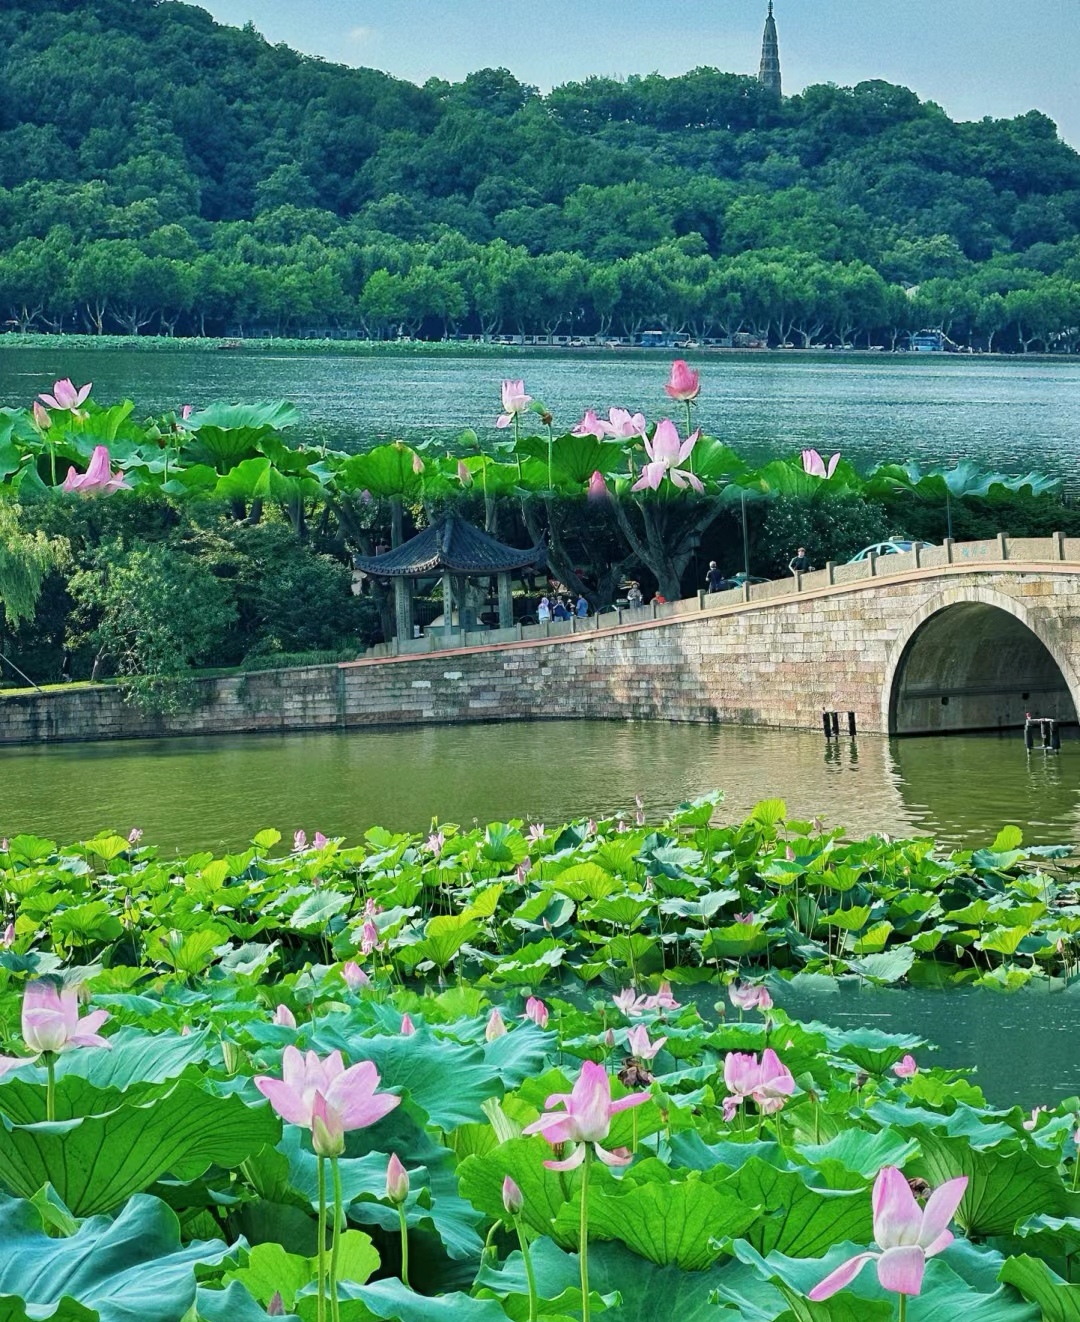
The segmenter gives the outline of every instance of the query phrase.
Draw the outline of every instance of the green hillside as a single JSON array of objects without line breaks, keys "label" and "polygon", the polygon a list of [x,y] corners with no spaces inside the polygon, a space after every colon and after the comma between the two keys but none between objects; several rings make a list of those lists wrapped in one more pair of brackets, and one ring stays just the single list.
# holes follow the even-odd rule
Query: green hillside
[{"label": "green hillside", "polygon": [[432,80],[423,89],[372,70],[338,67],[266,42],[257,32],[220,26],[196,6],[147,0],[9,0],[0,14],[0,308],[18,329],[186,333],[360,331],[369,335],[513,332],[624,335],[655,325],[704,337],[747,333],[776,342],[901,342],[904,331],[939,325],[955,340],[985,348],[1080,349],[1080,158],[1037,110],[1013,120],[960,124],[904,88],[873,81],[851,89],[819,85],[774,107],[755,80],[703,67],[681,78],[591,79],[541,95],[503,70],[482,70],[456,85]]}]

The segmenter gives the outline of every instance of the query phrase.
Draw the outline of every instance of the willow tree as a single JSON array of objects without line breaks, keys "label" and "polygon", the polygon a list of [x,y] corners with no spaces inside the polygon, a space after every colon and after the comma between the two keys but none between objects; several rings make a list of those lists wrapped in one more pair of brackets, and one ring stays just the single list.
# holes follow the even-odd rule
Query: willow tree
[{"label": "willow tree", "polygon": [[67,557],[68,545],[65,539],[49,539],[40,530],[30,533],[21,528],[18,506],[0,499],[0,677],[4,670],[5,630],[15,630],[21,623],[33,620],[45,576]]}]

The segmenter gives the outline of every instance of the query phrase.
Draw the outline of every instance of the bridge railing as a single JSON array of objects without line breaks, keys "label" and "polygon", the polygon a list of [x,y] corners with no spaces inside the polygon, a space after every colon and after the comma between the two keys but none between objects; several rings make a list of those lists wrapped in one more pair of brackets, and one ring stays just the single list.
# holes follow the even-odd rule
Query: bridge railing
[{"label": "bridge railing", "polygon": [[1080,567],[1080,538],[1068,538],[1056,532],[1047,538],[1010,538],[1003,534],[982,541],[956,542],[949,539],[939,546],[924,546],[910,552],[874,556],[852,563],[827,563],[823,569],[745,585],[720,593],[699,592],[696,596],[672,602],[654,603],[638,608],[614,608],[586,618],[469,632],[453,631],[449,637],[437,626],[420,639],[398,640],[370,648],[367,656],[422,655],[442,650],[490,646],[521,641],[539,641],[593,632],[626,624],[639,624],[657,619],[670,619],[718,608],[763,602],[873,579],[887,579],[922,569],[942,568],[949,565],[1038,562],[1042,563],[1071,562]]}]

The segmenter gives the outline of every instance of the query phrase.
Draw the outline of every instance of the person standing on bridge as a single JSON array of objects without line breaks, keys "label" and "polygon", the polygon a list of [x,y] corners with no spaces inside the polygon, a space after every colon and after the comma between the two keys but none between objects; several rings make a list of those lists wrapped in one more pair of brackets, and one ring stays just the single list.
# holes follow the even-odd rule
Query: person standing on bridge
[{"label": "person standing on bridge", "polygon": [[730,588],[732,584],[725,574],[719,569],[717,561],[710,561],[706,577],[707,588],[709,593],[713,594],[721,592]]},{"label": "person standing on bridge", "polygon": [[789,570],[793,575],[803,573],[810,572],[812,567],[805,547],[799,547],[796,555],[789,563]]}]

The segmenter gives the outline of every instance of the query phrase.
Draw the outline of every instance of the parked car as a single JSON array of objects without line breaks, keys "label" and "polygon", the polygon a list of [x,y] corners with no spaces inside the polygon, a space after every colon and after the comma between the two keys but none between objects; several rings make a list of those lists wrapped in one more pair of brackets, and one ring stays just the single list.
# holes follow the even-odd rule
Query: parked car
[{"label": "parked car", "polygon": [[901,554],[910,552],[917,547],[922,548],[930,547],[934,544],[923,541],[916,541],[901,539],[891,539],[886,541],[875,543],[865,548],[850,559],[848,563],[857,563],[866,560],[871,553],[879,557],[892,554]]}]

